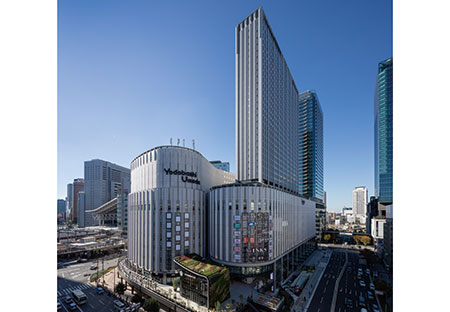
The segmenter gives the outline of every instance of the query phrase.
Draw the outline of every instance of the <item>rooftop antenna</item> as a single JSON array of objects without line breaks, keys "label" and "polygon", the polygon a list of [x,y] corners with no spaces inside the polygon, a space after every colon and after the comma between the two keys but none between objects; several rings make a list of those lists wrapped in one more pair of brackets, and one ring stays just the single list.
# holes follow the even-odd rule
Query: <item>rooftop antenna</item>
[{"label": "rooftop antenna", "polygon": [[183,147],[185,147],[185,139],[182,140],[183,144]]},{"label": "rooftop antenna", "polygon": [[172,136],[170,139],[170,145],[172,145]]},{"label": "rooftop antenna", "polygon": [[181,145],[180,144],[180,140],[181,139],[177,138],[177,146]]},{"label": "rooftop antenna", "polygon": [[195,151],[195,141],[193,138],[192,143],[193,148]]}]

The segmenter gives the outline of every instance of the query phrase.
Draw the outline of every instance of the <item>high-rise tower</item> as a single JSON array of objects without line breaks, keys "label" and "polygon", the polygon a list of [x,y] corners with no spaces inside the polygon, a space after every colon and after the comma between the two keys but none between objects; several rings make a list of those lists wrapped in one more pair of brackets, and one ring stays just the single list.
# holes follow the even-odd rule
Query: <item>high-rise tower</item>
[{"label": "high-rise tower", "polygon": [[381,204],[391,204],[393,200],[392,192],[393,190],[393,66],[392,57],[378,64],[378,70],[375,94],[375,122],[374,126],[375,140],[375,195]]},{"label": "high-rise tower", "polygon": [[274,36],[263,9],[260,7],[235,28],[236,42],[235,56],[236,60],[236,151],[237,179],[243,181],[256,181],[296,193],[298,192],[299,169],[298,164],[298,91],[279,46]]},{"label": "high-rise tower", "polygon": [[323,114],[316,92],[312,91],[306,91],[300,94],[299,99],[300,112],[299,113],[299,165],[300,169],[299,174],[299,194],[305,197],[324,201],[323,182]]}]

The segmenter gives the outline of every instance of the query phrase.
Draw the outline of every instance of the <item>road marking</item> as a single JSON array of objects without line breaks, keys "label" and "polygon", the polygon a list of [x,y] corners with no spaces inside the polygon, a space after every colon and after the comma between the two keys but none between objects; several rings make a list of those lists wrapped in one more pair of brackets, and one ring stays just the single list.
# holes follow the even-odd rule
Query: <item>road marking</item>
[{"label": "road marking", "polygon": [[99,299],[98,301],[103,305],[106,305],[103,303],[104,302]]},{"label": "road marking", "polygon": [[320,302],[321,304],[323,301],[323,297],[322,295]]},{"label": "road marking", "polygon": [[61,296],[61,294],[58,290],[57,292],[58,296]]},{"label": "road marking", "polygon": [[93,310],[94,308],[94,306],[89,303],[89,305]]}]

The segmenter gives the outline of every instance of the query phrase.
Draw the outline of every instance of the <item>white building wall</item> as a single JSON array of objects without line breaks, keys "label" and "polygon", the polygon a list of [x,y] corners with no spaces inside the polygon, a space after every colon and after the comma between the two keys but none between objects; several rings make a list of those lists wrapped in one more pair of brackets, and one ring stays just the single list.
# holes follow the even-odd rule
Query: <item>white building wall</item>
[{"label": "white building wall", "polygon": [[148,151],[135,158],[131,163],[131,192],[128,198],[128,257],[131,262],[144,269],[158,274],[175,272],[172,261],[175,256],[191,253],[196,253],[204,257],[205,223],[206,192],[213,186],[235,182],[235,175],[213,167],[198,151],[187,148],[175,146],[161,146]]},{"label": "white building wall", "polygon": [[[277,189],[261,186],[232,185],[228,186],[215,188],[209,192],[209,216],[210,220],[208,232],[210,237],[209,244],[209,256],[219,263],[238,266],[258,266],[270,264],[291,250],[315,236],[315,202],[300,197]],[[244,248],[258,248],[262,251],[244,252]]]}]

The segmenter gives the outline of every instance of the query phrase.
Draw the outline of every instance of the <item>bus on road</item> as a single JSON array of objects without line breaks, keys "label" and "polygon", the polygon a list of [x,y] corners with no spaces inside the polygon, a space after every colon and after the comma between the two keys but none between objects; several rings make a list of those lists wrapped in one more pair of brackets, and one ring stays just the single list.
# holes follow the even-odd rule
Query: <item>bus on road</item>
[{"label": "bus on road", "polygon": [[73,297],[75,302],[79,305],[86,303],[87,299],[87,297],[81,290],[77,289],[73,291],[72,292],[72,297]]}]

